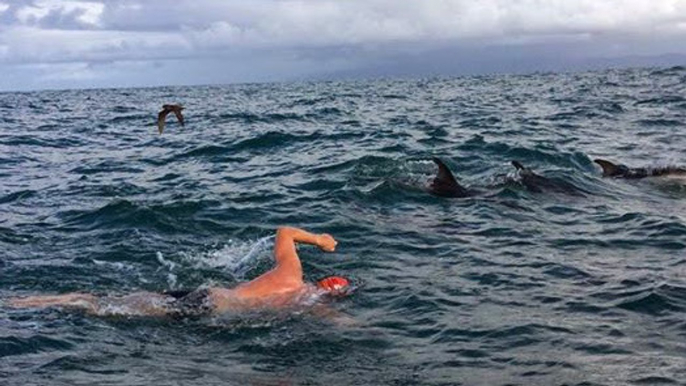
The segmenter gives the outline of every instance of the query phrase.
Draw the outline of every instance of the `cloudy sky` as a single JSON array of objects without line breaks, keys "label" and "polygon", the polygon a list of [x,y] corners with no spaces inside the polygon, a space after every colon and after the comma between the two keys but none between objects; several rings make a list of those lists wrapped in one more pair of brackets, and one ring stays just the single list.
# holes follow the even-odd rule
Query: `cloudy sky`
[{"label": "cloudy sky", "polygon": [[563,70],[641,64],[686,64],[686,0],[206,0],[0,0],[0,90],[26,90],[52,88],[117,87],[297,80],[347,77],[458,74]]}]

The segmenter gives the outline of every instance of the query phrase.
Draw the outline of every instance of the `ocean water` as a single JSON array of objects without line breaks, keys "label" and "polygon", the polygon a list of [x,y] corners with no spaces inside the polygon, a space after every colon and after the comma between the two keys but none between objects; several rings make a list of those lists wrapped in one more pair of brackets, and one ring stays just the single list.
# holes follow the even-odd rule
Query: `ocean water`
[{"label": "ocean water", "polygon": [[[299,248],[307,281],[335,273],[353,278],[357,291],[328,305],[348,319],[341,323],[317,316],[307,309],[176,320],[134,317],[125,313],[104,317],[57,309],[13,309],[0,302],[0,385],[672,385],[686,382],[686,181],[675,179],[631,180],[603,179],[592,159],[602,158],[635,166],[686,165],[686,71],[684,67],[576,73],[395,80],[0,93],[0,298],[78,291],[109,295],[213,285],[233,286],[271,268],[272,235],[280,224],[333,234],[340,243],[331,255],[306,245]],[[481,192],[474,197],[454,199],[431,196],[424,188],[436,170],[431,157],[444,159],[461,183]],[[517,159],[540,174],[567,184],[565,189],[536,192],[525,189],[509,161]],[[185,105],[186,127],[180,127],[170,115],[164,135],[157,134],[156,113],[165,102]]]}]

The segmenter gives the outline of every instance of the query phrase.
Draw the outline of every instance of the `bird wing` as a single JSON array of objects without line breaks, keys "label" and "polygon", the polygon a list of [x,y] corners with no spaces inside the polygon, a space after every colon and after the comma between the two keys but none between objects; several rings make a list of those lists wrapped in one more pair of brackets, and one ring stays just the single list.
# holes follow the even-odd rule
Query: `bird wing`
[{"label": "bird wing", "polygon": [[181,112],[181,109],[177,109],[179,108],[175,109],[174,108],[174,113],[176,116],[182,127],[183,125],[184,127],[184,118]]},{"label": "bird wing", "polygon": [[162,133],[164,129],[166,116],[168,115],[169,111],[168,109],[163,109],[165,110],[160,111],[158,115],[158,126],[159,134],[163,134]]}]

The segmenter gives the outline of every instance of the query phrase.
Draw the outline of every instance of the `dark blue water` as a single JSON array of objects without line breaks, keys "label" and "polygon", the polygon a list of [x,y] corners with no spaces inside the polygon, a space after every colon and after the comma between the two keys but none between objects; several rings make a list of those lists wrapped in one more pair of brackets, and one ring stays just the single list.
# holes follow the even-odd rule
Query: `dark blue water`
[{"label": "dark blue water", "polygon": [[[330,274],[349,275],[361,287],[351,296],[331,305],[355,322],[343,326],[304,310],[183,320],[149,319],[125,315],[102,317],[56,309],[16,309],[0,306],[0,384],[9,385],[567,385],[686,384],[686,188],[683,181],[668,179],[626,181],[603,179],[591,160],[601,157],[635,166],[683,165],[686,161],[686,69],[670,68],[571,74],[548,74],[441,79],[63,91],[0,94],[0,298],[76,291],[109,294],[233,284],[255,277],[271,266],[272,235],[279,224],[332,234],[340,241],[335,255],[306,246],[299,249],[308,281]],[[442,157],[462,183],[482,193],[464,200],[435,197],[421,189],[435,171],[431,156]],[[510,160],[516,159],[545,176],[569,183],[580,195],[556,191],[531,192],[518,182]],[[187,123],[183,129],[170,119],[164,134],[158,136],[155,115],[163,103],[184,103]]]}]

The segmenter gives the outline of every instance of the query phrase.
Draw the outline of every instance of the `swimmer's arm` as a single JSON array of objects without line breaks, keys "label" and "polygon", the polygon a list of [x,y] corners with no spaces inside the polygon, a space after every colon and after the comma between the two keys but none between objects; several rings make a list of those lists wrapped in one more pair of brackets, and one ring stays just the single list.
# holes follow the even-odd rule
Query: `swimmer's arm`
[{"label": "swimmer's arm", "polygon": [[314,234],[297,228],[289,227],[280,227],[277,232],[275,243],[274,253],[277,264],[281,264],[286,263],[294,259],[298,259],[295,247],[295,243],[301,243],[315,245],[324,251],[330,252],[334,251],[337,243],[332,236],[325,234]]},{"label": "swimmer's arm", "polygon": [[32,296],[21,298],[10,298],[8,302],[9,306],[15,308],[33,308],[60,307],[82,309],[94,313],[97,309],[97,298],[93,295],[85,293],[66,293],[68,294],[56,295],[44,295]]}]

